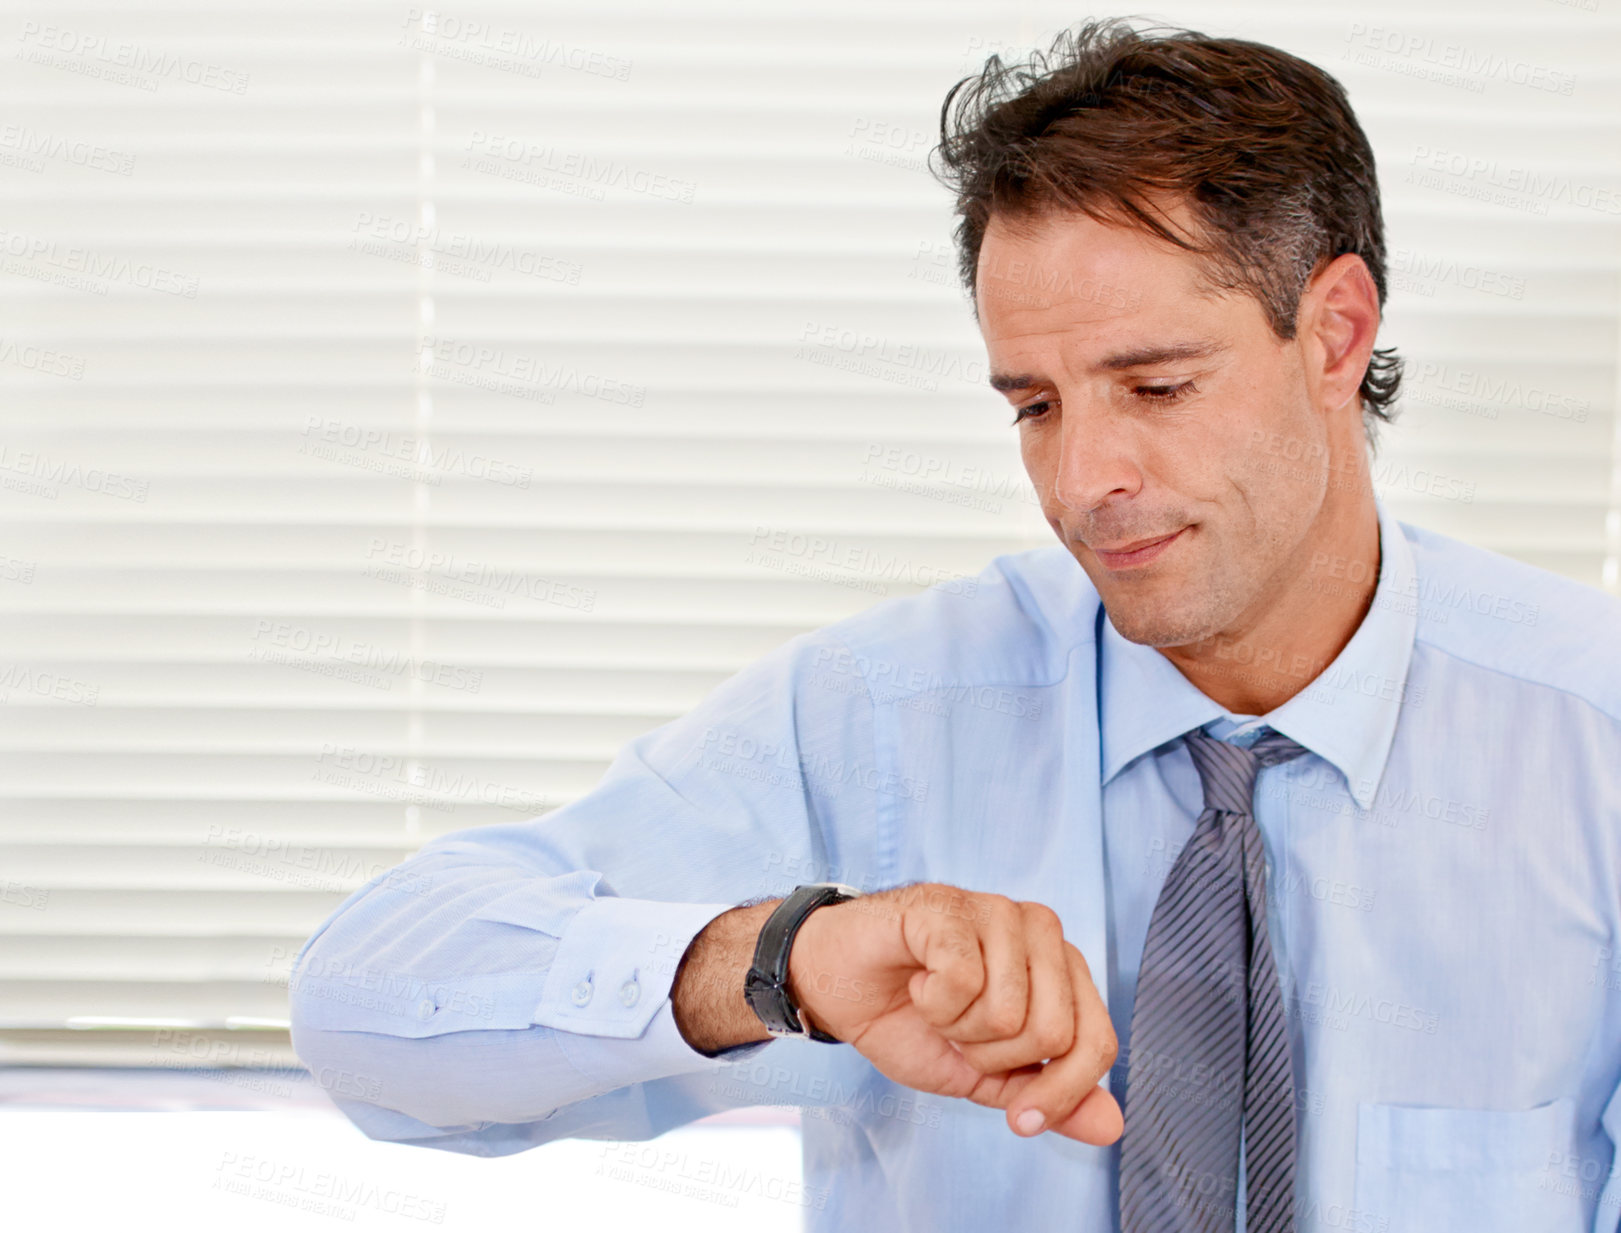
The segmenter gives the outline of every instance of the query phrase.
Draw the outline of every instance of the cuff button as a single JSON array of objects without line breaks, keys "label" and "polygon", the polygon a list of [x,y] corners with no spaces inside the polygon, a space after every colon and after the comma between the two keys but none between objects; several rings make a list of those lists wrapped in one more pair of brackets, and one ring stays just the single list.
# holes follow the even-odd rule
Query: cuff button
[{"label": "cuff button", "polygon": [[589,1003],[594,989],[591,982],[588,978],[580,981],[574,988],[572,992],[572,1000],[576,1006],[583,1007]]},{"label": "cuff button", "polygon": [[619,991],[619,996],[623,1005],[628,1008],[634,1006],[639,999],[640,991],[640,985],[634,978],[623,984]]}]

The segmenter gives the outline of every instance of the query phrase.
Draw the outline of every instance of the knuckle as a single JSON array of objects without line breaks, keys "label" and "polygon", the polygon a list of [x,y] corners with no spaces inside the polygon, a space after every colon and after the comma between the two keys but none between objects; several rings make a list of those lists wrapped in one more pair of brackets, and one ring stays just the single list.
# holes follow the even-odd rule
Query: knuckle
[{"label": "knuckle", "polygon": [[1068,1050],[1065,1043],[1059,1034],[1049,1031],[1043,1031],[1035,1035],[1033,1042],[1033,1052],[1040,1058],[1044,1060],[1058,1058],[1064,1056]]},{"label": "knuckle", "polygon": [[941,940],[942,946],[950,956],[968,966],[967,961],[972,960],[976,966],[982,957],[978,939],[972,932],[961,928],[949,928],[942,933]]},{"label": "knuckle", "polygon": [[1005,1001],[992,1005],[987,1011],[985,1017],[986,1028],[1004,1039],[1012,1037],[1019,1033],[1024,1023],[1023,1008]]},{"label": "knuckle", "polygon": [[1065,942],[1066,951],[1079,976],[1089,983],[1092,981],[1090,967],[1081,951],[1071,943]]},{"label": "knuckle", "polygon": [[1037,932],[1049,934],[1055,933],[1062,934],[1062,923],[1055,910],[1043,903],[1028,901],[1020,904],[1027,928]]},{"label": "knuckle", "polygon": [[953,998],[973,997],[979,993],[982,986],[973,969],[965,964],[954,963],[939,969],[937,974],[939,985]]},{"label": "knuckle", "polygon": [[1094,1061],[1099,1071],[1104,1072],[1112,1068],[1118,1057],[1118,1043],[1112,1031],[1105,1036],[1100,1038],[1093,1043]]},{"label": "knuckle", "polygon": [[1073,1046],[1075,1038],[1073,1020],[1050,1023],[1038,1035],[1038,1043],[1045,1057],[1058,1057],[1068,1053]]}]

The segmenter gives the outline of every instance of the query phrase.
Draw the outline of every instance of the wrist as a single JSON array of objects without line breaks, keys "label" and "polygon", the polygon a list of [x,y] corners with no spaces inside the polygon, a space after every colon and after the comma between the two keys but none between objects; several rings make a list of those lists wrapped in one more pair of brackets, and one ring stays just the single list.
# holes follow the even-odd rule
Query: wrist
[{"label": "wrist", "polygon": [[[840,883],[813,883],[799,886],[775,907],[759,934],[752,964],[745,978],[745,1000],[771,1035],[813,1039],[825,1043],[843,1043],[833,1034],[806,1022],[796,991],[817,983],[824,974],[806,962],[806,957],[824,953],[826,947],[816,944],[817,934],[826,927],[825,908],[862,895],[860,891]],[[801,936],[807,928],[812,930],[808,941]]]},{"label": "wrist", "polygon": [[679,962],[670,997],[677,1029],[691,1047],[709,1057],[729,1049],[771,1039],[741,993],[759,932],[775,906],[774,902],[731,909],[710,922],[691,942]]},{"label": "wrist", "polygon": [[829,904],[812,912],[805,920],[796,934],[789,952],[786,988],[791,998],[800,1009],[802,1018],[807,1008],[807,996],[815,993],[815,961],[821,950],[818,939],[828,925],[827,914],[840,905]]}]

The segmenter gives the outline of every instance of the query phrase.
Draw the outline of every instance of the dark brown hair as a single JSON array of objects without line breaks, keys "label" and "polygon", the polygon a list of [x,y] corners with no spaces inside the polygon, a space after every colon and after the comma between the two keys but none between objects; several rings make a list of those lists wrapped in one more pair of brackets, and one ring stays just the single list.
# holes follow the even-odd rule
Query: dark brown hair
[{"label": "dark brown hair", "polygon": [[[1241,290],[1257,299],[1278,339],[1293,339],[1301,294],[1314,271],[1340,254],[1355,253],[1367,264],[1383,307],[1386,297],[1385,250],[1379,193],[1372,151],[1338,80],[1302,59],[1263,44],[1179,29],[1137,30],[1120,18],[1088,21],[1058,35],[1048,52],[1033,51],[1024,62],[1005,63],[996,55],[949,90],[941,110],[941,144],[930,154],[933,174],[956,193],[958,270],[972,300],[985,228],[993,212],[1014,220],[1056,209],[1081,211],[1101,221],[1137,226],[1201,257],[1201,285],[1211,291]],[[1359,390],[1369,442],[1379,421],[1392,421],[1402,365],[1393,348],[1375,349]],[[1202,234],[1186,238],[1168,228],[1150,202],[1165,197],[1187,201]]]}]

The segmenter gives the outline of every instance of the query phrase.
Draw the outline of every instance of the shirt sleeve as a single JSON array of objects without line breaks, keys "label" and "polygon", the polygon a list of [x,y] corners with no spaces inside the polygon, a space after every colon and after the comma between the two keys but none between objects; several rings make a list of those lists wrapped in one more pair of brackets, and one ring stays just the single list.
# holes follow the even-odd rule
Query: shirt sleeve
[{"label": "shirt sleeve", "polygon": [[[851,656],[822,632],[800,636],[721,684],[691,712],[628,743],[592,792],[541,818],[467,829],[440,837],[351,895],[332,912],[300,950],[288,986],[294,1049],[340,1108],[369,1136],[479,1154],[504,1154],[560,1137],[643,1138],[742,1101],[726,1097],[736,1085],[692,1081],[769,1049],[798,1053],[803,1042],[761,1041],[709,1056],[688,1046],[675,1024],[669,993],[686,947],[710,920],[744,900],[783,895],[802,881],[836,880],[877,887],[882,778],[874,762],[872,703],[859,675],[835,670]],[[822,1053],[851,1051],[816,1043]]]}]

